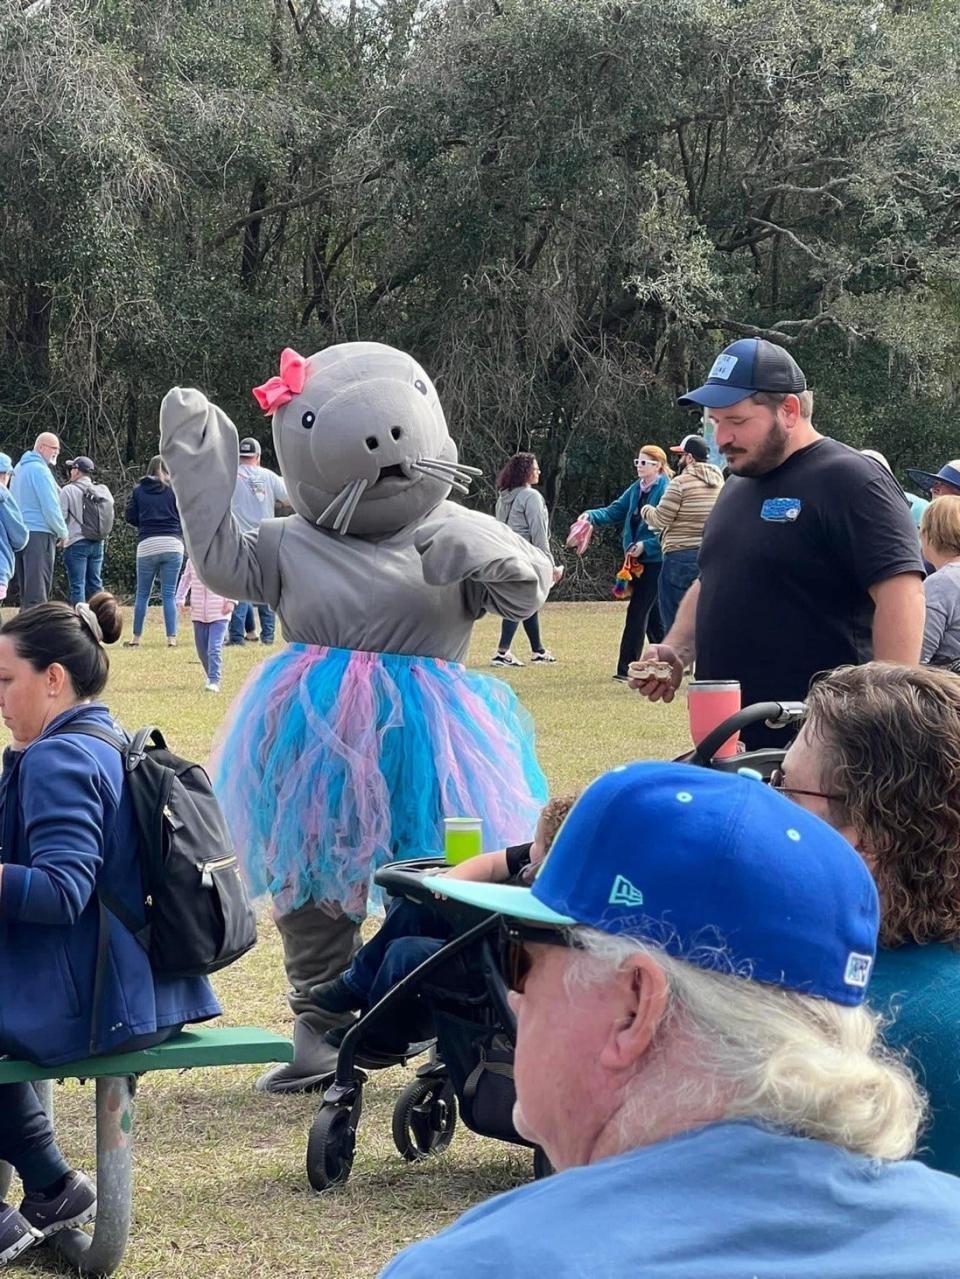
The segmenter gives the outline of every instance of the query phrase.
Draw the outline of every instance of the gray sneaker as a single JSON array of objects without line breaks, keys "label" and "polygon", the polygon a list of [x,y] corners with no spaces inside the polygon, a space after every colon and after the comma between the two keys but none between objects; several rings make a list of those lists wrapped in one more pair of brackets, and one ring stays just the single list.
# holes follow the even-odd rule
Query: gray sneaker
[{"label": "gray sneaker", "polygon": [[80,1226],[94,1219],[96,1212],[97,1199],[96,1190],[92,1181],[79,1171],[71,1171],[67,1176],[63,1189],[56,1195],[50,1198],[41,1198],[35,1195],[26,1195],[20,1204],[20,1215],[44,1238],[63,1230]]},{"label": "gray sneaker", "polygon": [[41,1234],[30,1225],[17,1209],[0,1201],[0,1265],[4,1265],[15,1258],[42,1238]]}]

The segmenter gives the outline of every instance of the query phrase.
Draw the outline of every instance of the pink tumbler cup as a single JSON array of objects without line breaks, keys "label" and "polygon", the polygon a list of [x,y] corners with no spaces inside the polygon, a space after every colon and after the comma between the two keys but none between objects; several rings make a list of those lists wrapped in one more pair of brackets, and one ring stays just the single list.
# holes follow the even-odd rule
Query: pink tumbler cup
[{"label": "pink tumbler cup", "polygon": [[[695,745],[699,745],[718,725],[741,709],[741,689],[738,681],[695,681],[690,682],[687,689],[688,711],[691,737]],[[715,758],[727,758],[738,753],[739,734],[735,733],[713,753]]]}]

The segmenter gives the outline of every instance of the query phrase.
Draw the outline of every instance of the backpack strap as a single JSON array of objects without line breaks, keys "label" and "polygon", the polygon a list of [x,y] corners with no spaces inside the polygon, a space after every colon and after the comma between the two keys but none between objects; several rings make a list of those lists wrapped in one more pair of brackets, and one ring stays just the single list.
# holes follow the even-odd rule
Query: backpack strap
[{"label": "backpack strap", "polygon": [[[125,904],[112,894],[106,893],[97,885],[96,890],[99,915],[97,949],[92,999],[89,1053],[94,1056],[96,1049],[96,1039],[106,971],[109,955],[110,913],[116,917],[144,949],[149,948],[149,923],[140,923]],[[147,740],[159,737],[159,744],[164,745],[162,735],[151,725],[139,730],[130,742],[102,726],[82,722],[65,724],[50,735],[65,735],[72,733],[93,738],[113,746],[121,755],[126,773],[135,769],[144,757]]]}]

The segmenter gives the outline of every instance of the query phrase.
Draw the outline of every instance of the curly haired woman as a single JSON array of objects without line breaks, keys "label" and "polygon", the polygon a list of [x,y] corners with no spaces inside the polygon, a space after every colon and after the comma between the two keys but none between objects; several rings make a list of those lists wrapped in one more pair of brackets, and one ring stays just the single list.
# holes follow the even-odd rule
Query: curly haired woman
[{"label": "curly haired woman", "polygon": [[960,677],[942,669],[872,662],[858,667],[840,667],[814,683],[807,698],[808,718],[773,781],[792,799],[824,819],[847,838],[865,860],[876,882],[881,904],[880,948],[869,986],[869,1002],[892,1019],[884,1036],[892,1048],[905,1051],[930,1097],[932,1122],[917,1156],[935,1168],[960,1174],[960,811]]},{"label": "curly haired woman", "polygon": [[[499,473],[496,480],[497,495],[495,517],[546,554],[552,560],[549,538],[547,509],[543,498],[534,486],[540,481],[540,467],[533,453],[517,453],[511,457]],[[491,665],[519,667],[525,664],[510,651],[519,623],[503,618],[498,646],[491,660]],[[531,662],[536,663],[553,663],[556,659],[541,641],[539,614],[535,613],[522,622],[531,647]],[[559,581],[563,570],[554,565],[553,584]]]}]

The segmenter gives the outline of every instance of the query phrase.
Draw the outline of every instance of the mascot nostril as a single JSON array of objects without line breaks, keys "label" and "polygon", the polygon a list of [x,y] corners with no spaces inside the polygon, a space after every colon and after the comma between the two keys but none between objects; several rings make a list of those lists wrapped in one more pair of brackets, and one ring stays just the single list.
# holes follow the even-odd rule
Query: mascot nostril
[{"label": "mascot nostril", "polygon": [[229,511],[239,464],[237,432],[228,418],[199,392],[170,391],[161,409],[161,451],[172,475],[187,544],[198,575],[211,588],[230,597],[269,604],[278,611],[288,646],[253,672],[230,713],[213,766],[214,782],[248,880],[255,891],[273,895],[296,1018],[294,1062],[267,1073],[257,1086],[277,1093],[312,1088],[334,1069],[337,1052],[323,1037],[338,1020],[311,1003],[309,990],[344,971],[356,946],[375,870],[394,858],[443,855],[443,817],[479,816],[487,851],[529,840],[548,792],[535,754],[530,720],[507,685],[463,666],[473,624],[486,611],[520,621],[540,609],[552,580],[548,557],[496,520],[446,500],[480,472],[460,463],[432,382],[411,356],[378,343],[347,343],[305,358],[288,349],[281,357],[280,374],[254,391],[261,408],[272,416],[274,445],[295,515],[264,521],[256,533],[241,535]]}]

